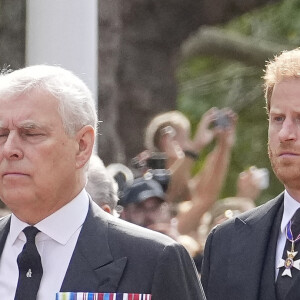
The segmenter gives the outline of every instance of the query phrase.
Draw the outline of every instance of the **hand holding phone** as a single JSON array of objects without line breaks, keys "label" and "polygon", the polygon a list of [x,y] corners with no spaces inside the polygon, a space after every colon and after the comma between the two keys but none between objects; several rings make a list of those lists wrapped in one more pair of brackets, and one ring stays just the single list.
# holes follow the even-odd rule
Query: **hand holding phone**
[{"label": "hand holding phone", "polygon": [[231,125],[232,121],[230,117],[226,111],[220,110],[219,109],[216,113],[216,118],[213,122],[213,126],[219,128],[227,128]]}]

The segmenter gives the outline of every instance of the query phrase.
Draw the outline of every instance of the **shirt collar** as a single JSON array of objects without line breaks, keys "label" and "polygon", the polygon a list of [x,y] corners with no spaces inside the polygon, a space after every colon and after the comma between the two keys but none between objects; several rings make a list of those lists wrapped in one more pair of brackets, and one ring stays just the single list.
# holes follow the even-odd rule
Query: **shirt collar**
[{"label": "shirt collar", "polygon": [[282,219],[281,224],[281,232],[283,233],[288,223],[291,219],[298,208],[300,208],[300,203],[291,197],[285,189],[284,194],[284,210]]},{"label": "shirt collar", "polygon": [[[66,244],[71,237],[82,225],[87,215],[89,204],[89,198],[87,193],[84,188],[75,198],[57,211],[52,214],[35,225],[42,233],[54,240],[61,244]],[[19,236],[23,240],[25,241],[25,234],[20,234],[26,226],[30,225],[20,220],[13,214],[12,214],[9,238],[12,245]]]}]

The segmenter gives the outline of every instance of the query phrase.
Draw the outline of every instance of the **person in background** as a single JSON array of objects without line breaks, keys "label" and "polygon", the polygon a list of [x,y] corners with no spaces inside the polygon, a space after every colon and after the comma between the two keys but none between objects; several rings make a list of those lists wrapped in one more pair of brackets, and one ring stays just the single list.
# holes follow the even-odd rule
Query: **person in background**
[{"label": "person in background", "polygon": [[114,179],[117,184],[118,188],[118,198],[120,199],[123,195],[125,188],[132,183],[134,179],[134,175],[132,171],[126,166],[124,164],[118,163],[112,163],[107,166],[106,165],[106,170],[110,176]]},{"label": "person in background", "polygon": [[208,213],[208,215],[205,220],[202,224],[207,226],[206,230],[207,236],[211,230],[217,225],[222,223],[227,220],[235,217],[240,214],[249,210],[255,207],[254,203],[251,198],[230,197],[221,199],[216,202],[212,208]]},{"label": "person in background", "polygon": [[118,199],[119,201],[118,194],[118,186],[115,180],[111,177],[99,156],[93,153],[90,159],[89,166],[87,177],[87,183],[85,188],[93,200],[98,205],[105,211],[112,214],[117,214],[116,210]]},{"label": "person in background", "polygon": [[[237,117],[235,113],[228,108],[220,110],[212,108],[203,115],[198,125],[193,139],[190,138],[191,133],[190,122],[180,111],[172,111],[160,114],[152,119],[146,129],[145,134],[145,146],[148,151],[153,152],[162,152],[166,154],[167,158],[166,168],[170,170],[171,174],[171,179],[168,188],[166,197],[168,202],[176,203],[202,197],[203,192],[212,176],[214,177],[214,185],[213,190],[219,193],[226,174],[230,158],[231,149],[234,143],[235,131]],[[214,148],[208,156],[203,170],[192,176],[192,169],[199,156],[204,148],[214,140],[216,140],[216,144]],[[209,201],[208,207],[214,202],[213,196],[201,202]],[[213,167],[217,165],[218,171],[216,172]]]},{"label": "person in background", "polygon": [[132,184],[127,187],[124,191],[123,198],[122,196],[118,204],[123,207],[120,217],[125,220],[140,226],[147,228],[156,224],[161,223],[166,224],[170,223],[171,217],[170,210],[168,204],[165,200],[165,194],[162,187],[159,182],[153,179],[146,179],[142,177],[134,180]]},{"label": "person in background", "polygon": [[[266,169],[258,169],[254,166],[252,166],[238,175],[236,196],[226,198],[217,200],[209,210],[205,212],[201,218],[199,219],[198,226],[194,228],[187,234],[198,242],[198,252],[193,256],[198,272],[201,273],[201,269],[204,247],[207,237],[212,228],[217,225],[246,211],[256,207],[255,202],[259,196],[262,190],[262,181],[261,171]],[[193,209],[191,202],[184,202],[178,207],[179,215],[184,216],[186,211],[189,211]]]},{"label": "person in background", "polygon": [[141,297],[149,297],[150,293],[154,299],[181,299],[196,300],[205,298],[194,264],[184,247],[167,237],[156,232],[139,227],[108,214],[92,201],[85,190],[89,160],[93,150],[98,122],[94,101],[88,88],[80,79],[71,72],[57,66],[37,65],[6,73],[2,72],[0,78],[0,198],[13,213],[0,220],[0,299],[11,300],[36,300],[71,299],[79,297],[93,298],[96,293],[108,293],[110,297],[131,297],[134,293]]},{"label": "person in background", "polygon": [[217,201],[207,213],[205,213],[201,221],[200,227],[204,228],[204,239],[206,240],[207,237],[212,228],[221,223],[253,208],[256,207],[256,202],[261,193],[263,189],[267,187],[268,180],[263,177],[261,171],[263,170],[265,174],[265,169],[260,169],[259,170],[256,166],[252,166],[239,174],[237,181],[237,187],[236,196],[224,198]]},{"label": "person in background", "polygon": [[209,235],[205,247],[201,278],[208,300],[245,299],[285,299],[294,300],[299,299],[300,289],[299,243],[300,203],[300,128],[299,124],[300,116],[300,48],[289,51],[285,51],[267,63],[264,78],[266,104],[269,122],[268,133],[268,153],[274,173],[283,184],[285,189],[280,195],[264,204],[237,217],[231,219],[214,228]]},{"label": "person in background", "polygon": [[246,170],[240,173],[237,182],[237,188],[236,197],[242,198],[246,198],[254,202],[254,207],[262,191],[268,188],[269,184],[269,173],[268,169],[264,168],[259,169],[255,166],[251,166]]},{"label": "person in background", "polygon": [[160,183],[154,179],[141,177],[134,180],[134,182],[125,189],[123,197],[121,197],[119,203],[123,208],[120,216],[121,218],[134,224],[154,230],[169,236],[184,246],[193,258],[199,251],[199,246],[196,240],[189,236],[185,235],[180,235],[177,229],[177,224],[176,217],[172,216],[171,208],[169,203],[165,201],[165,193]]},{"label": "person in background", "polygon": [[[172,213],[172,233],[175,228],[177,236],[185,240],[192,239],[197,245],[197,235],[195,232],[199,225],[202,216],[217,200],[227,173],[230,158],[231,150],[235,140],[235,131],[237,120],[236,114],[228,108],[220,110],[212,108],[203,115],[193,139],[190,138],[190,122],[183,114],[178,111],[172,111],[161,114],[153,118],[146,129],[145,138],[145,145],[148,150],[142,152],[134,159],[141,162],[142,175],[147,177],[149,173],[148,161],[154,156],[162,156],[166,157],[166,162],[162,166],[167,170],[158,170],[160,173],[168,171],[168,182],[165,199],[170,206]],[[215,140],[215,145],[213,149],[206,158],[203,168],[195,176],[191,176],[193,167],[198,158],[201,150]],[[182,203],[187,204],[188,209],[182,211],[177,209]],[[163,231],[156,225],[156,230]]]},{"label": "person in background", "polygon": [[[214,134],[215,146],[205,159],[203,167],[194,177],[189,180],[189,184],[191,195],[191,199],[188,201],[184,201],[188,209],[182,211],[178,210],[177,219],[177,228],[179,233],[185,235],[189,235],[197,229],[202,216],[205,212],[209,210],[218,199],[222,188],[225,181],[231,156],[231,151],[235,141],[236,119],[236,115],[230,111],[229,112],[228,123],[218,123],[215,127],[210,129],[205,127],[205,131],[212,131]],[[175,185],[179,180],[181,166],[178,170],[178,175],[171,176],[170,184]],[[190,158],[185,158],[182,167],[186,167],[185,162]],[[210,115],[214,110],[206,112]],[[207,119],[206,114],[202,118]]]}]

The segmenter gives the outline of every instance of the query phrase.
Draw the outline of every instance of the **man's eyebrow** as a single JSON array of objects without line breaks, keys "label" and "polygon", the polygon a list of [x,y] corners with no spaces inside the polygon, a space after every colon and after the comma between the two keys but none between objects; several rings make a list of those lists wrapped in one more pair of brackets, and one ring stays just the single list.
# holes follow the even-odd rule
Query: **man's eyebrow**
[{"label": "man's eyebrow", "polygon": [[[15,126],[20,129],[42,129],[46,127],[43,124],[37,123],[33,121],[23,121],[25,122],[21,122],[18,126]],[[2,121],[0,121],[0,129],[8,129],[8,127],[4,125]]]},{"label": "man's eyebrow", "polygon": [[25,122],[27,123],[23,123],[18,126],[18,128],[22,130],[23,128],[23,130],[38,129],[44,129],[45,127],[40,124],[28,122],[29,123]]},{"label": "man's eyebrow", "polygon": [[24,121],[19,123],[17,126],[19,129],[41,129],[45,128],[45,125],[36,122],[31,120],[26,120]]},{"label": "man's eyebrow", "polygon": [[30,128],[28,129],[33,128],[40,127],[40,126],[32,122],[26,122],[22,123],[17,127],[22,128]]},{"label": "man's eyebrow", "polygon": [[271,108],[270,111],[270,113],[277,114],[282,114],[282,111],[278,108]]}]

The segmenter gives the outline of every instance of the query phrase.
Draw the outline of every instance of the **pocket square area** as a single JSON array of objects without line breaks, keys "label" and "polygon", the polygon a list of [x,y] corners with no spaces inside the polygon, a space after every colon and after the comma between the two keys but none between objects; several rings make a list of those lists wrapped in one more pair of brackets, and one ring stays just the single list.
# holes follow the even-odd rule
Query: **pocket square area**
[{"label": "pocket square area", "polygon": [[56,293],[56,300],[151,300],[151,294],[147,294],[125,293],[102,293],[76,292],[58,292],[60,293]]}]

